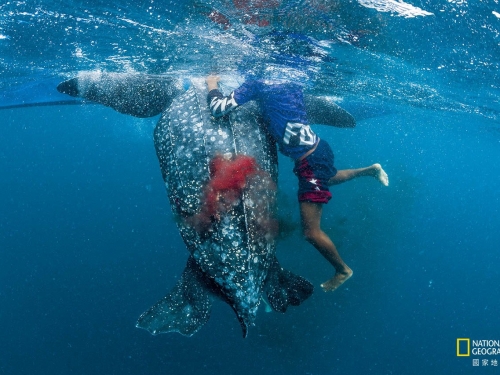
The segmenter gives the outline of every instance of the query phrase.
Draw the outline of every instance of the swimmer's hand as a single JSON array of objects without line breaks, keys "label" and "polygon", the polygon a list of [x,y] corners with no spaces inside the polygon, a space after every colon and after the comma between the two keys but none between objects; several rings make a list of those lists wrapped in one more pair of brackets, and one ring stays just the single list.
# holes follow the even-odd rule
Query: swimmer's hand
[{"label": "swimmer's hand", "polygon": [[218,89],[218,82],[220,81],[220,77],[215,75],[209,75],[206,79],[206,83],[208,87],[208,91],[210,91],[214,89]]}]

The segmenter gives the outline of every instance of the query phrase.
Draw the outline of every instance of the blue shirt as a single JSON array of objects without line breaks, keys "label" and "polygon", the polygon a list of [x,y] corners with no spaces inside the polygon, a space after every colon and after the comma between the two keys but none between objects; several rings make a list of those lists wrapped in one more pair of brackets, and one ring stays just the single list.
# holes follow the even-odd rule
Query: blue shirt
[{"label": "blue shirt", "polygon": [[264,81],[258,80],[256,81],[248,81],[225,97],[219,90],[211,90],[208,95],[208,101],[211,113],[216,117],[221,117],[233,110],[238,106],[254,100],[259,103],[263,117],[268,126],[269,133],[277,143],[281,152],[285,155],[294,159],[298,159],[317,144],[318,138],[308,124],[304,101],[301,86],[293,83],[271,83]]}]

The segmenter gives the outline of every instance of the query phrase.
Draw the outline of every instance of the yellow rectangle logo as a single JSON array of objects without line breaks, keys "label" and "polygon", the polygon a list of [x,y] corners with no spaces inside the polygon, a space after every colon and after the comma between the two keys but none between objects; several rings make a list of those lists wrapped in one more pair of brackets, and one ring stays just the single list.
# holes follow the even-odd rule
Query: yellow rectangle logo
[{"label": "yellow rectangle logo", "polygon": [[[466,357],[470,356],[470,339],[468,338],[457,338],[457,356],[461,356]],[[464,350],[465,348],[466,346],[466,350]]]}]

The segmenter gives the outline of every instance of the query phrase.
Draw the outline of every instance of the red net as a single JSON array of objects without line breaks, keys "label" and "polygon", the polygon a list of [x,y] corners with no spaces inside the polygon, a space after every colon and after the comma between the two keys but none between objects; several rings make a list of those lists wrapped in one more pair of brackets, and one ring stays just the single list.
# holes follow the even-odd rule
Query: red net
[{"label": "red net", "polygon": [[239,155],[229,159],[221,155],[217,155],[210,161],[210,179],[205,187],[202,202],[199,213],[188,219],[189,224],[193,226],[201,235],[211,229],[213,223],[235,206],[239,204],[245,190],[252,201],[252,216],[258,228],[265,224],[267,227],[272,222],[270,207],[274,202],[269,202],[268,195],[263,190],[276,188],[268,173],[261,170],[254,157]]}]

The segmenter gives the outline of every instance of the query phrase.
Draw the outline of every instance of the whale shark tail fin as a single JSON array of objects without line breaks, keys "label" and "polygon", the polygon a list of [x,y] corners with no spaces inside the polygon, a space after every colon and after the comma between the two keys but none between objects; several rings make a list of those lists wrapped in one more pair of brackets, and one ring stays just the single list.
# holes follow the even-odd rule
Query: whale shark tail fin
[{"label": "whale shark tail fin", "polygon": [[181,278],[174,288],[165,297],[161,299],[152,307],[141,315],[137,322],[136,327],[145,329],[154,335],[170,332],[178,332],[186,336],[191,336],[199,330],[209,319],[214,297],[210,290],[206,287],[206,283],[203,279],[204,276],[192,257],[190,257]]},{"label": "whale shark tail fin", "polygon": [[271,308],[275,311],[284,313],[290,305],[295,306],[299,305],[312,295],[314,287],[309,281],[304,278],[282,268],[276,259],[271,267],[268,276],[266,280],[265,289],[268,301]]}]

